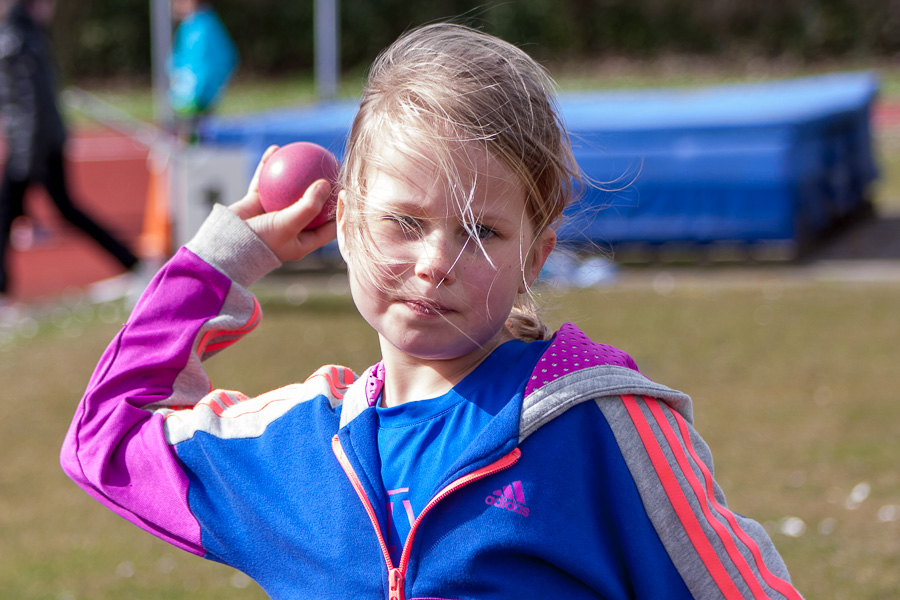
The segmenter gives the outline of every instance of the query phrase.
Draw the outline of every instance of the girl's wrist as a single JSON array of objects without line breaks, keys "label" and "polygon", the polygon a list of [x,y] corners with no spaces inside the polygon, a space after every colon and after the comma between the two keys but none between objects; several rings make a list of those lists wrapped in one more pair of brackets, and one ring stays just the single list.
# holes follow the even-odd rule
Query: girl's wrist
[{"label": "girl's wrist", "polygon": [[223,205],[215,205],[211,213],[192,240],[186,244],[186,248],[242,286],[247,287],[282,264],[276,255],[245,221]]}]

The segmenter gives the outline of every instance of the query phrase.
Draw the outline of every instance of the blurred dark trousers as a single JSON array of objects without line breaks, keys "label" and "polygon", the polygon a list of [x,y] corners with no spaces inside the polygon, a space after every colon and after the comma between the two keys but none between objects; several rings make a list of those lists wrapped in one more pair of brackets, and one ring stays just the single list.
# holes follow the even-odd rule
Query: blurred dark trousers
[{"label": "blurred dark trousers", "polygon": [[7,255],[10,245],[10,236],[13,220],[22,214],[24,197],[28,186],[33,183],[39,183],[45,188],[50,198],[65,220],[86,233],[115,258],[127,270],[132,269],[138,261],[137,257],[123,244],[76,206],[70,197],[66,183],[64,161],[62,151],[55,151],[48,156],[41,173],[32,179],[20,180],[11,179],[8,173],[4,173],[3,181],[0,185],[0,293],[7,292],[9,281],[7,265]]}]

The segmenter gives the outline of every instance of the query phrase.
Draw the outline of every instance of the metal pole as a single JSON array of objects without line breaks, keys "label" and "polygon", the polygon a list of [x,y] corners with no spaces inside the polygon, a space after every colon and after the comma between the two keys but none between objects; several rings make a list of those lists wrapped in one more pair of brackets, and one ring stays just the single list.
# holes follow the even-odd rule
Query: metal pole
[{"label": "metal pole", "polygon": [[315,68],[316,87],[318,96],[321,101],[333,100],[338,96],[339,74],[339,37],[338,14],[338,0],[315,0],[314,12]]},{"label": "metal pole", "polygon": [[152,78],[154,105],[154,120],[165,128],[172,122],[172,115],[167,98],[168,83],[167,64],[172,42],[172,26],[169,0],[150,0],[151,24],[151,52]]}]

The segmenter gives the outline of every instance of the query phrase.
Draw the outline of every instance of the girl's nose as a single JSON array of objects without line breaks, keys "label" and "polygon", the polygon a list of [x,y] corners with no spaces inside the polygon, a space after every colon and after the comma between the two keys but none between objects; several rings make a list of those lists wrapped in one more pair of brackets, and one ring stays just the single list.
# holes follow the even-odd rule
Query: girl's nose
[{"label": "girl's nose", "polygon": [[421,249],[416,259],[415,270],[416,276],[429,281],[434,285],[448,285],[455,281],[454,271],[462,250],[456,242],[455,244],[445,232],[433,231],[421,239]]}]

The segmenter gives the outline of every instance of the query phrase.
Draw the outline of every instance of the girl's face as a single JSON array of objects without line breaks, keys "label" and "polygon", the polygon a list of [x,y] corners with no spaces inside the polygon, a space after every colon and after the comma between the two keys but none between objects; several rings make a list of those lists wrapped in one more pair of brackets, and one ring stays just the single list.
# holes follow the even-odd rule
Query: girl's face
[{"label": "girl's face", "polygon": [[362,216],[373,243],[371,248],[354,246],[356,253],[378,252],[378,266],[366,265],[367,257],[349,256],[345,239],[345,216],[342,202],[338,209],[339,243],[350,268],[351,291],[359,312],[380,335],[384,357],[395,350],[412,359],[426,361],[480,357],[511,337],[504,326],[517,294],[524,293],[537,276],[555,242],[555,233],[548,228],[536,241],[526,209],[524,187],[506,166],[476,146],[462,146],[453,156],[453,163],[460,175],[459,190],[454,190],[436,169],[391,148],[384,148],[381,157],[391,170],[371,169],[366,176],[367,191]]}]

